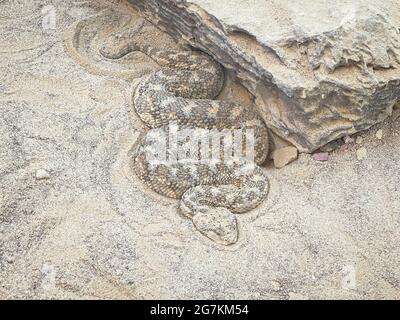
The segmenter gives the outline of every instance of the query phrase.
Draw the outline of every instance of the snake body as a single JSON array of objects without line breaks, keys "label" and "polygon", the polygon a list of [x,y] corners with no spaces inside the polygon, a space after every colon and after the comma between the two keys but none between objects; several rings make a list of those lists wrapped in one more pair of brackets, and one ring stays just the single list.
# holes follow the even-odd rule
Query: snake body
[{"label": "snake body", "polygon": [[[191,217],[197,229],[209,238],[224,244],[234,243],[237,239],[236,213],[244,213],[258,206],[267,197],[269,186],[268,179],[260,167],[268,155],[269,138],[267,128],[255,109],[241,104],[218,100],[214,100],[221,91],[224,81],[223,67],[208,55],[200,51],[186,50],[179,51],[163,50],[136,40],[141,28],[130,28],[108,38],[100,52],[109,59],[117,59],[133,51],[140,51],[152,58],[159,65],[160,69],[143,78],[133,92],[133,103],[136,113],[149,129],[140,136],[137,149],[133,155],[133,169],[138,177],[153,190],[162,195],[180,200],[180,210],[187,216]],[[163,138],[171,136],[171,123],[180,131],[189,130],[187,137],[195,141],[196,161],[189,162],[182,159],[167,148],[167,157],[172,157],[175,161],[154,162],[153,155],[160,153]],[[250,152],[244,135],[244,131],[253,133],[254,158],[250,159],[246,157],[227,157],[233,142],[227,138],[219,140],[221,132],[227,133],[231,132],[236,141],[242,141],[243,151]],[[209,157],[212,141],[219,141],[216,149],[220,148],[221,161],[201,161],[201,155]],[[204,148],[198,144],[199,138],[211,143]],[[186,141],[178,141],[177,146],[183,145]]]}]

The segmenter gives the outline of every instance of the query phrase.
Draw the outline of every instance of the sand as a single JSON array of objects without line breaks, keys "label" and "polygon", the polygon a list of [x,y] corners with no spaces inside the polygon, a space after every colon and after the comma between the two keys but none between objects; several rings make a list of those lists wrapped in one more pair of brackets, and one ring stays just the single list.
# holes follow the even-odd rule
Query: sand
[{"label": "sand", "polygon": [[[300,154],[298,160],[279,170],[270,162],[264,167],[271,180],[271,190],[267,200],[257,209],[239,216],[239,241],[230,247],[215,244],[196,231],[190,220],[179,214],[176,201],[158,196],[148,190],[135,178],[129,165],[129,153],[143,127],[132,111],[131,92],[138,78],[157,67],[152,61],[140,53],[133,53],[119,61],[106,61],[97,54],[98,46],[106,35],[126,24],[135,23],[140,17],[122,1],[1,1],[0,9],[0,298],[5,299],[119,299],[169,298],[186,299],[373,299],[400,298],[399,244],[400,240],[400,164],[400,109],[384,123],[360,134],[363,142],[346,144],[330,154],[329,161],[317,162],[308,154]],[[250,98],[240,85],[229,79],[221,98],[250,102]],[[173,40],[154,27],[154,38],[160,46],[174,47]],[[364,157],[358,160],[356,151],[365,147]]]}]

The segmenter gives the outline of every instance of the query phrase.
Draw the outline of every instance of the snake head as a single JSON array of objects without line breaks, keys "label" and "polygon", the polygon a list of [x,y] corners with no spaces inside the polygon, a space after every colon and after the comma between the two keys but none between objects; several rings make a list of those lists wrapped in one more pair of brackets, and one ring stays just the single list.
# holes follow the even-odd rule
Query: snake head
[{"label": "snake head", "polygon": [[119,59],[130,53],[130,52],[137,51],[136,44],[137,38],[140,36],[141,32],[140,32],[145,24],[145,20],[141,18],[142,19],[137,20],[134,25],[130,25],[118,32],[113,34],[106,39],[103,44],[99,50],[100,54],[104,57],[110,59]]},{"label": "snake head", "polygon": [[203,208],[203,210],[198,211],[193,214],[192,219],[193,224],[198,231],[208,238],[215,242],[219,244],[226,245],[230,245],[236,243],[238,239],[238,230],[236,216],[232,212],[227,209],[223,207],[208,207],[207,209]]}]

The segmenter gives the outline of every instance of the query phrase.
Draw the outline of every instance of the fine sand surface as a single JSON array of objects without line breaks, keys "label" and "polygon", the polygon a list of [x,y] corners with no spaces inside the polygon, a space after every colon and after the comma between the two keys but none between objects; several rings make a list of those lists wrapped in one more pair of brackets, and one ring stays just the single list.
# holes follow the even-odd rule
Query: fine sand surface
[{"label": "fine sand surface", "polygon": [[[310,154],[301,154],[298,160],[279,170],[269,163],[264,168],[272,183],[268,199],[257,209],[239,216],[239,241],[230,247],[215,244],[197,232],[190,220],[179,214],[176,201],[161,197],[148,190],[135,178],[129,165],[129,153],[143,127],[133,113],[130,95],[139,78],[158,66],[142,53],[133,53],[117,61],[106,60],[99,55],[98,48],[106,36],[124,26],[137,22],[141,17],[123,1],[24,1],[0,1],[0,299],[27,298],[106,298],[149,299],[153,298],[206,299],[289,299],[400,298],[400,110],[396,109],[392,118],[360,135],[331,153],[328,162],[317,162]],[[240,85],[229,79],[220,98],[250,103],[250,98]],[[152,40],[164,48],[177,46],[168,36],[149,25],[154,31]]]}]

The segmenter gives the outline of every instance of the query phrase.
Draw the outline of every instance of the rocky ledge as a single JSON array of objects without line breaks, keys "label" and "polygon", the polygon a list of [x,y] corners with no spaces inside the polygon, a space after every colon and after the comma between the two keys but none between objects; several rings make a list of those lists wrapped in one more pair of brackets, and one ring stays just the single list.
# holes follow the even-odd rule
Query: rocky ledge
[{"label": "rocky ledge", "polygon": [[279,136],[292,143],[302,152],[311,152],[333,140],[366,129],[390,116],[395,103],[400,100],[400,7],[395,0],[387,0],[382,3],[366,0],[351,1],[317,0],[286,1],[282,0],[191,0],[129,0],[145,17],[176,38],[208,53],[236,75],[240,82],[254,95],[256,104],[270,129]]}]

